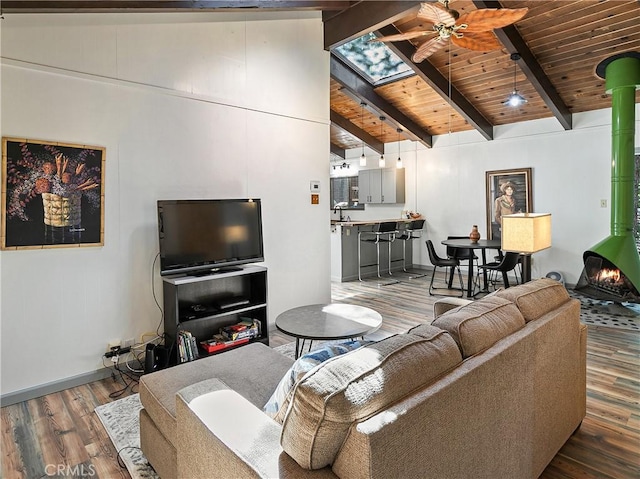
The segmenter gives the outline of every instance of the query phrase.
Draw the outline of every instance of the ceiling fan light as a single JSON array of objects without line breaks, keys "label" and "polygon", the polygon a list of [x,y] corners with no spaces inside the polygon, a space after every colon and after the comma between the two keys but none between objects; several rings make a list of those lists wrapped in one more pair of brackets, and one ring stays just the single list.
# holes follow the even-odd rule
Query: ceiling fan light
[{"label": "ceiling fan light", "polygon": [[359,165],[364,167],[367,166],[367,161],[366,157],[364,153],[362,153],[361,157],[360,155],[360,160]]}]

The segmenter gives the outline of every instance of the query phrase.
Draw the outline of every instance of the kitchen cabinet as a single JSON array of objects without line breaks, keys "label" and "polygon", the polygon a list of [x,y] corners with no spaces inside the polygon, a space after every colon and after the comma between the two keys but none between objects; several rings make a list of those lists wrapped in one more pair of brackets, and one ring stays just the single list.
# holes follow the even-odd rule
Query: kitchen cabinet
[{"label": "kitchen cabinet", "polygon": [[359,199],[360,203],[370,204],[371,203],[382,203],[381,177],[382,177],[380,169],[372,169],[370,170],[363,170],[359,171]]},{"label": "kitchen cabinet", "polygon": [[370,204],[378,204],[385,203],[389,204],[405,202],[405,172],[404,168],[387,168],[381,169],[360,170],[359,175],[359,199],[361,203]]}]

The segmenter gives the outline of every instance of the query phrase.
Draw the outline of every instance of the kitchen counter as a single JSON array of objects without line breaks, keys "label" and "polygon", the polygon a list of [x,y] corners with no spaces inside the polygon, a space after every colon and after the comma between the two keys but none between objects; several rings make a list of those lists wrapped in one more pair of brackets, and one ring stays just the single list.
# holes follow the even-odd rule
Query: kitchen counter
[{"label": "kitchen counter", "polygon": [[[400,219],[349,221],[331,221],[331,280],[341,282],[358,280],[358,233],[366,231],[370,232],[376,224],[389,221],[395,221],[401,224],[409,224],[413,219]],[[391,271],[402,271],[404,255],[403,246],[406,247],[407,269],[412,266],[412,241],[397,240],[391,244]],[[375,245],[368,243],[361,246],[362,277],[370,277],[377,274],[377,258]],[[380,249],[380,265],[381,275],[388,274],[388,248],[386,243]]]},{"label": "kitchen counter", "polygon": [[420,219],[418,218],[413,218],[409,219],[403,218],[398,219],[393,219],[373,220],[347,221],[331,220],[331,225],[354,226],[368,225],[372,225],[384,222],[388,222],[395,221],[399,223],[409,223],[415,219]]}]

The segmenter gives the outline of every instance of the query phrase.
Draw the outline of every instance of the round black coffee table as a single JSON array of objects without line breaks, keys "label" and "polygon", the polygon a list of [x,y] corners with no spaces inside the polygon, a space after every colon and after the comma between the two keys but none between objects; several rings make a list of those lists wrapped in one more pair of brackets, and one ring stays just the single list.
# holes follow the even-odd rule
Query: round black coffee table
[{"label": "round black coffee table", "polygon": [[369,308],[355,305],[331,303],[333,304],[319,304],[297,307],[284,312],[277,317],[275,322],[277,329],[288,335],[296,337],[296,347],[295,358],[297,359],[302,351],[305,340],[334,340],[361,337],[376,331],[382,325],[382,316],[377,312]]}]

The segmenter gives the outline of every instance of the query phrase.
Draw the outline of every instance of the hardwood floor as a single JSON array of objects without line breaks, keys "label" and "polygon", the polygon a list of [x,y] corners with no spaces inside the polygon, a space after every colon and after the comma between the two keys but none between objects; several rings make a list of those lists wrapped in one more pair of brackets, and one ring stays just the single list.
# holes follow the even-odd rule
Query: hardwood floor
[{"label": "hardwood floor", "polygon": [[[589,325],[587,353],[587,414],[580,428],[567,442],[542,474],[542,479],[635,479],[640,477],[640,332]],[[130,478],[128,472],[118,465],[117,453],[93,410],[97,406],[113,400],[110,395],[122,388],[122,383],[107,379],[2,408],[2,477],[8,479],[50,477]],[[428,296],[426,277],[379,287],[376,281],[337,283],[332,286],[333,301],[369,306],[379,311],[385,320],[383,326],[374,336],[378,338],[405,331],[409,328],[432,318],[432,304],[436,298]],[[287,343],[293,339],[273,329],[270,336],[272,347]],[[135,387],[127,389],[121,397],[138,391]]]}]

